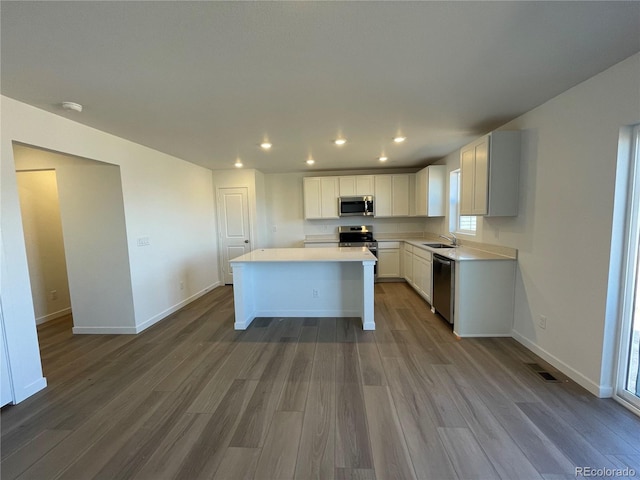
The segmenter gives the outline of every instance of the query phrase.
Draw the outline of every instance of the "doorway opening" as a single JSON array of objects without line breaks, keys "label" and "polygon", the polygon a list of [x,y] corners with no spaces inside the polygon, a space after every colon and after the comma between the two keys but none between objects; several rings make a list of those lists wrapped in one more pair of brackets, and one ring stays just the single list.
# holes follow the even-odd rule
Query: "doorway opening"
[{"label": "doorway opening", "polygon": [[69,289],[56,174],[55,168],[41,170],[18,170],[16,174],[31,286],[36,323],[40,325],[71,314],[71,302]]},{"label": "doorway opening", "polygon": [[45,376],[51,376],[46,368],[49,364],[49,340],[50,335],[59,336],[62,331],[67,338],[72,334],[73,320],[60,211],[56,171],[51,169],[17,170],[16,175],[31,288],[33,308],[36,321],[40,352]]},{"label": "doorway opening", "polygon": [[[52,151],[14,142],[13,149],[27,258],[34,310],[39,334],[56,331],[56,336],[78,334],[135,333],[130,267],[120,166]],[[46,355],[40,342],[41,358]]]}]

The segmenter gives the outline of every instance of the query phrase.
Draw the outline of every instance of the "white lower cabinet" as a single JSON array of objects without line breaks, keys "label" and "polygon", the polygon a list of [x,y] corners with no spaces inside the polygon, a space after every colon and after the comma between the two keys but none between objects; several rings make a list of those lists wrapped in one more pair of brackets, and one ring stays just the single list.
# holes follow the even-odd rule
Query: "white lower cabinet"
[{"label": "white lower cabinet", "polygon": [[432,257],[430,252],[420,249],[414,248],[413,259],[413,265],[414,289],[426,300],[430,303],[432,302]]},{"label": "white lower cabinet", "polygon": [[400,264],[401,266],[400,247],[400,242],[378,242],[378,257],[377,278],[402,278]]},{"label": "white lower cabinet", "polygon": [[407,281],[412,287],[414,283],[413,274],[413,246],[405,243],[404,247],[403,260],[403,278]]},{"label": "white lower cabinet", "polygon": [[[482,260],[456,261],[455,280],[454,333],[460,337],[511,336],[513,326],[516,274],[516,261],[511,259],[497,260]],[[412,288],[431,305],[433,294],[432,288],[433,262],[432,252],[404,242],[402,256],[403,260],[402,270],[404,278]]]},{"label": "white lower cabinet", "polygon": [[491,336],[496,337],[503,336],[508,337],[512,335],[514,311],[516,272],[516,260],[475,260],[456,262],[455,283],[454,333],[461,337]]},{"label": "white lower cabinet", "polygon": [[427,302],[432,303],[432,256],[431,252],[419,248],[405,242],[403,257],[403,275],[408,284],[412,286]]}]

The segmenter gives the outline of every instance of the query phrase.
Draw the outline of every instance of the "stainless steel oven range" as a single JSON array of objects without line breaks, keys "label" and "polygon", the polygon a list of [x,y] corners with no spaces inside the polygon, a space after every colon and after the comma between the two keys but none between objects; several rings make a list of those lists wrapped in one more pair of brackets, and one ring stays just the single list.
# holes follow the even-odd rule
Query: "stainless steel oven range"
[{"label": "stainless steel oven range", "polygon": [[[377,258],[378,242],[374,239],[372,226],[341,226],[338,231],[339,235],[339,247],[367,247],[373,255]],[[377,277],[377,262],[374,266],[374,277]]]}]

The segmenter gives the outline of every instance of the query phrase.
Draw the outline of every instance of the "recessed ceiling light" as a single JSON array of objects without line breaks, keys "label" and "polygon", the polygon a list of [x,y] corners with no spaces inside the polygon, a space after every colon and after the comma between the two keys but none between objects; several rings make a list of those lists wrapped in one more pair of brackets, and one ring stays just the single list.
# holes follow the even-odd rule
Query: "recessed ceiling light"
[{"label": "recessed ceiling light", "polygon": [[237,168],[239,168],[243,167],[243,164],[240,159],[237,159],[234,165]]},{"label": "recessed ceiling light", "polygon": [[381,162],[384,162],[388,160],[388,157],[383,155],[384,156],[381,156],[377,159]]},{"label": "recessed ceiling light", "polygon": [[271,142],[265,141],[260,144],[260,147],[265,150],[269,150],[272,146]]},{"label": "recessed ceiling light", "polygon": [[61,103],[62,108],[65,110],[69,110],[78,112],[82,112],[83,108],[84,107],[80,104],[73,102],[65,101]]},{"label": "recessed ceiling light", "polygon": [[335,140],[334,139],[334,144],[340,146],[344,145],[346,143],[346,139],[344,138],[339,138]]},{"label": "recessed ceiling light", "polygon": [[306,160],[306,163],[309,165],[313,165],[315,162],[315,160],[311,158],[310,158]]},{"label": "recessed ceiling light", "polygon": [[406,137],[404,136],[397,136],[393,138],[393,141],[396,143],[401,143],[405,141],[406,139]]}]

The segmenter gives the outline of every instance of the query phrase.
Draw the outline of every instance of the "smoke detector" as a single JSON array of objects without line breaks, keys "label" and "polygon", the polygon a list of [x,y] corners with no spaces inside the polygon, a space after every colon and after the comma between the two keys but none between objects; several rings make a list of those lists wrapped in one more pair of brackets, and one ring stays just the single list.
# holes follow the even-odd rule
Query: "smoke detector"
[{"label": "smoke detector", "polygon": [[84,107],[80,104],[73,102],[66,101],[61,103],[61,105],[64,110],[76,111],[77,112],[82,112],[83,108]]}]

